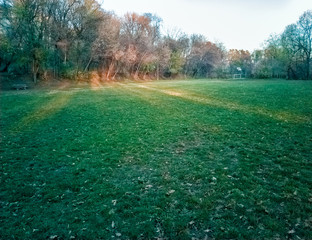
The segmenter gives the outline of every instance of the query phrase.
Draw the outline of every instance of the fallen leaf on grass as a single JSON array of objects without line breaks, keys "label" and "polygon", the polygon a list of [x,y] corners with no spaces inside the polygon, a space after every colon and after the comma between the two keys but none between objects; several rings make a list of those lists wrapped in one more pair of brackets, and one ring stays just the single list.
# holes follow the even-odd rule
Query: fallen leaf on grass
[{"label": "fallen leaf on grass", "polygon": [[168,196],[174,193],[175,191],[176,190],[171,190],[167,192],[166,195]]}]

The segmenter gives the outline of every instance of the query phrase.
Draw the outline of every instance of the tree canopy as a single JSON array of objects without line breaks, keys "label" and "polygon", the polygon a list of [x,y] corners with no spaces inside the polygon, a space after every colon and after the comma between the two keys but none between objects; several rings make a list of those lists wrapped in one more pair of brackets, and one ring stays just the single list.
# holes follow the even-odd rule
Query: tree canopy
[{"label": "tree canopy", "polygon": [[122,17],[117,16],[113,13],[105,11],[96,0],[0,0],[0,72],[14,75],[30,75],[35,83],[38,79],[59,78],[88,78],[89,72],[96,72],[101,80],[108,80],[122,78],[146,79],[171,78],[182,76],[195,77],[229,77],[238,73],[249,77],[266,78],[311,79],[312,29],[312,10],[303,13],[296,23],[287,26],[282,34],[270,36],[263,48],[250,53],[249,51],[238,49],[227,50],[222,44],[210,41],[204,36],[195,34],[190,36],[180,32],[175,32],[163,34],[161,30],[163,22],[161,18],[151,13],[140,14],[134,13],[128,13]]}]

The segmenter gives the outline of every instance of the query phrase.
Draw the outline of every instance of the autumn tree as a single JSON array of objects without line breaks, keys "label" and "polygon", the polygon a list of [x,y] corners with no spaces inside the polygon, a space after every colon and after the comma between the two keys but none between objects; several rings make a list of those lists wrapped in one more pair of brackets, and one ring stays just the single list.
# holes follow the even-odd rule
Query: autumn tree
[{"label": "autumn tree", "polygon": [[109,79],[113,78],[118,74],[119,70],[118,64],[122,57],[123,57],[124,53],[119,40],[120,33],[121,21],[118,17],[113,14],[105,13],[104,18],[98,30],[98,35],[92,46],[92,53],[93,59],[96,64],[102,79]]},{"label": "autumn tree", "polygon": [[62,72],[62,68],[70,68],[79,70],[85,68],[90,59],[90,46],[96,37],[98,24],[102,19],[102,10],[99,4],[94,0],[21,0],[7,1],[1,1],[0,7],[1,11],[1,39],[3,39],[0,48],[4,53],[2,58],[5,62],[1,68],[2,71],[10,71],[26,73],[31,72],[35,83],[40,75],[43,78],[46,72],[52,70],[55,76]]},{"label": "autumn tree", "polygon": [[99,33],[98,29],[104,20],[104,14],[99,4],[94,0],[85,0],[84,4],[79,6],[76,10],[71,21],[74,31],[74,38],[72,42],[71,57],[73,64],[77,71],[83,71],[88,69],[93,60],[92,50],[92,46]]},{"label": "autumn tree", "polygon": [[0,71],[9,74],[17,74],[30,75],[34,81],[51,77],[58,78],[76,78],[80,76],[88,76],[87,72],[97,70],[101,78],[107,80],[119,77],[144,78],[175,78],[182,75],[193,77],[225,77],[229,74],[241,73],[247,76],[262,77],[286,77],[290,79],[311,79],[312,35],[312,10],[304,12],[297,22],[286,27],[283,33],[279,35],[272,35],[265,43],[263,49],[250,54],[249,51],[233,49],[227,51],[222,44],[209,41],[202,35],[187,35],[178,30],[173,30],[167,34],[162,34],[162,19],[156,15],[149,13],[142,14],[128,13],[122,17],[118,17],[113,13],[104,11],[101,4],[96,0],[0,0]]},{"label": "autumn tree", "polygon": [[187,58],[186,70],[189,75],[193,77],[215,77],[214,72],[215,68],[221,64],[222,58],[222,52],[220,48],[215,44],[211,42],[206,40],[204,36],[198,35],[191,35],[191,49],[189,54]]},{"label": "autumn tree", "polygon": [[174,77],[179,75],[180,74],[184,73],[184,68],[186,61],[186,57],[188,54],[190,41],[188,36],[178,30],[173,30],[167,34],[164,38],[164,45],[169,51],[169,55],[168,64],[164,73],[165,77]]},{"label": "autumn tree", "polygon": [[227,56],[229,65],[229,70],[230,74],[243,74],[248,76],[251,74],[252,64],[251,59],[251,55],[249,51],[248,50],[244,50],[230,49]]},{"label": "autumn tree", "polygon": [[124,66],[124,72],[128,72],[132,77],[137,78],[139,77],[140,70],[142,70],[143,65],[153,62],[153,54],[154,50],[153,39],[153,35],[154,31],[151,25],[151,19],[143,15],[139,15],[135,13],[127,13],[122,21],[120,35],[120,42],[123,47],[124,56],[121,60]]}]

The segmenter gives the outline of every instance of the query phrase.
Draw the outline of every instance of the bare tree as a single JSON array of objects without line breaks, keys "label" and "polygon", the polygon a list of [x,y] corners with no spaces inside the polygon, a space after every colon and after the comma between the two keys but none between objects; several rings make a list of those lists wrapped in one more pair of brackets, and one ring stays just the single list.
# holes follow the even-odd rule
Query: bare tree
[{"label": "bare tree", "polygon": [[121,48],[119,39],[121,22],[119,18],[114,15],[110,13],[105,13],[104,18],[99,28],[99,33],[97,38],[93,44],[92,49],[92,55],[95,61],[97,61],[100,71],[101,78],[110,79],[112,75],[113,77],[117,75],[118,71],[118,63],[121,59],[123,57],[124,53]]},{"label": "bare tree", "polygon": [[121,27],[121,31],[120,40],[125,52],[127,52],[131,56],[137,56],[129,58],[126,53],[125,56],[124,61],[129,68],[128,70],[132,77],[137,78],[142,67],[146,64],[153,62],[155,59],[153,57],[155,50],[155,46],[154,42],[155,38],[155,32],[154,28],[151,24],[151,19],[143,15],[143,16],[133,13],[129,13],[124,16]]}]

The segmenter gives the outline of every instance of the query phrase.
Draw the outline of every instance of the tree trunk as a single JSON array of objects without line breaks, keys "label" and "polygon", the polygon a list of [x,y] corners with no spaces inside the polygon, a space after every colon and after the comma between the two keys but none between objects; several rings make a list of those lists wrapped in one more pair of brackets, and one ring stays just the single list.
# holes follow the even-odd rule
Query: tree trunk
[{"label": "tree trunk", "polygon": [[85,68],[84,71],[85,73],[87,71],[93,59],[93,57],[91,56],[88,63]]},{"label": "tree trunk", "polygon": [[307,63],[307,74],[306,72],[307,76],[307,80],[311,79],[310,78],[310,57],[308,56],[306,61],[307,61],[306,65]]},{"label": "tree trunk", "polygon": [[67,61],[67,48],[65,48],[64,55],[64,65],[66,65]]},{"label": "tree trunk", "polygon": [[115,72],[113,78],[112,76],[112,80],[115,80],[116,74],[117,76],[119,69],[118,71],[118,66]]},{"label": "tree trunk", "polygon": [[157,76],[157,80],[159,80],[159,64],[157,64],[157,74],[156,72]]},{"label": "tree trunk", "polygon": [[37,77],[39,70],[39,65],[36,61],[35,59],[33,62],[33,82],[36,83],[37,83]]},{"label": "tree trunk", "polygon": [[109,80],[111,73],[114,67],[114,61],[112,60],[109,66],[106,78],[108,79],[106,80]]},{"label": "tree trunk", "polygon": [[9,62],[5,64],[4,68],[0,70],[0,72],[7,72],[9,67],[11,63],[12,62]]}]

